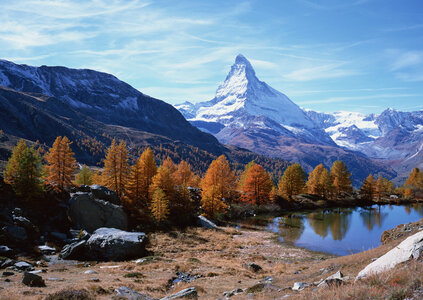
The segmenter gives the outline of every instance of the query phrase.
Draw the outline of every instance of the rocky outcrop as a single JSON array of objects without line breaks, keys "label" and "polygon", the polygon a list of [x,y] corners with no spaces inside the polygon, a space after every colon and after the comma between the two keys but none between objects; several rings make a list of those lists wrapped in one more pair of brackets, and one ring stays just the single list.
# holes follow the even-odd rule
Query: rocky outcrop
[{"label": "rocky outcrop", "polygon": [[176,293],[165,297],[160,299],[161,300],[180,299],[198,299],[198,295],[197,291],[195,287],[189,287],[191,288],[187,288]]},{"label": "rocky outcrop", "polygon": [[357,279],[365,278],[370,275],[375,274],[392,269],[397,265],[403,262],[405,262],[412,258],[414,259],[418,259],[422,256],[423,250],[423,231],[419,231],[419,232],[409,237],[402,242],[396,247],[385,254],[367,266],[358,274]]},{"label": "rocky outcrop", "polygon": [[44,287],[46,286],[44,281],[42,277],[32,273],[26,272],[23,274],[22,283],[28,286],[35,287]]},{"label": "rocky outcrop", "polygon": [[106,200],[97,199],[94,195],[117,202],[113,193],[104,187],[96,186],[90,187],[90,192],[80,192],[73,194],[71,199],[69,201],[69,216],[74,226],[79,229],[83,229],[91,233],[97,229],[103,227],[118,228],[116,229],[126,230],[128,225],[128,217],[122,207]]},{"label": "rocky outcrop", "polygon": [[98,228],[93,234],[86,243],[87,252],[88,256],[95,260],[114,261],[119,261],[137,258],[145,256],[146,252],[145,248],[147,241],[146,233],[138,232],[128,232],[113,228]]},{"label": "rocky outcrop", "polygon": [[82,241],[75,242],[71,244],[65,245],[62,249],[60,253],[60,257],[64,259],[75,260],[81,260],[85,259],[85,248],[86,240],[80,240]]},{"label": "rocky outcrop", "polygon": [[197,217],[197,224],[202,227],[208,229],[218,229],[217,225],[211,221],[209,220],[205,217],[201,215]]}]

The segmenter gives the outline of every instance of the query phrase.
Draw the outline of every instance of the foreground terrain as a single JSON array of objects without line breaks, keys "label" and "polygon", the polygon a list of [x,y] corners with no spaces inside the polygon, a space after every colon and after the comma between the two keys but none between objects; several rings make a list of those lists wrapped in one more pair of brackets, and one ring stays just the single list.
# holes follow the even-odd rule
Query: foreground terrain
[{"label": "foreground terrain", "polygon": [[[97,299],[111,299],[115,294],[115,289],[124,286],[152,297],[160,298],[188,287],[196,287],[200,299],[226,298],[223,293],[239,289],[239,294],[233,293],[232,299],[245,299],[246,295],[255,299],[275,299],[300,297],[306,299],[314,298],[321,299],[336,298],[345,299],[388,298],[399,299],[409,296],[419,299],[422,295],[421,275],[423,270],[422,262],[413,262],[397,267],[395,271],[354,284],[354,279],[358,272],[375,259],[390,250],[411,234],[421,230],[423,220],[406,226],[401,225],[391,231],[385,232],[382,238],[384,244],[378,248],[345,257],[335,257],[292,247],[277,242],[271,233],[257,229],[236,229],[227,227],[217,231],[200,228],[191,228],[181,232],[154,233],[149,236],[150,242],[148,249],[152,255],[138,261],[95,263],[57,260],[56,256],[47,256],[35,270],[46,270],[40,274],[48,286],[43,288],[27,287],[21,283],[22,274],[14,271],[12,276],[3,276],[0,282],[0,299],[43,299],[47,296],[63,290],[86,290],[85,294]],[[315,288],[318,282],[340,270],[343,274],[345,283],[339,287]],[[309,285],[302,292],[291,290],[295,282],[303,282]],[[35,266],[37,261],[22,258]],[[263,269],[259,270],[251,263],[257,264]]]}]

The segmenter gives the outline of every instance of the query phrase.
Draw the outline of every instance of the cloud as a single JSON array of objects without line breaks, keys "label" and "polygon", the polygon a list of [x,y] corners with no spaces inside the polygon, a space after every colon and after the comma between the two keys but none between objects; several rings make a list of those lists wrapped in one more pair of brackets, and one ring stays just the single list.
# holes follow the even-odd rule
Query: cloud
[{"label": "cloud", "polygon": [[366,100],[383,99],[399,98],[418,97],[422,97],[423,95],[421,94],[380,94],[376,95],[353,96],[330,97],[325,99],[318,100],[302,101],[297,102],[302,105],[307,104],[325,104],[332,103],[349,102]]},{"label": "cloud", "polygon": [[297,81],[306,81],[323,79],[336,78],[348,76],[355,75],[359,74],[359,72],[352,70],[340,68],[346,64],[344,63],[339,63],[335,64],[330,64],[315,66],[307,67],[293,71],[285,75],[284,78],[288,80]]},{"label": "cloud", "polygon": [[388,55],[390,62],[390,69],[396,76],[398,78],[404,81],[413,82],[423,81],[423,51],[413,51],[405,50],[392,49],[385,51]]}]

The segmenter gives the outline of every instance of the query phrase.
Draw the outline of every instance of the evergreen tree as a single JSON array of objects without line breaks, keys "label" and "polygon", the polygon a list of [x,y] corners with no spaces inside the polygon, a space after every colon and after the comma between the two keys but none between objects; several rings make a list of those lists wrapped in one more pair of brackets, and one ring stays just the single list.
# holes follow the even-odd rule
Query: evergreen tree
[{"label": "evergreen tree", "polygon": [[256,164],[250,168],[247,174],[244,185],[242,190],[243,194],[244,201],[254,204],[260,205],[265,204],[270,202],[270,193],[272,189],[273,185],[272,181],[268,173],[264,169],[261,165]]},{"label": "evergreen tree", "polygon": [[93,179],[92,181],[93,174],[91,170],[84,164],[81,169],[79,173],[76,176],[76,178],[75,183],[78,185],[92,185],[93,183]]},{"label": "evergreen tree", "polygon": [[49,150],[46,155],[48,178],[47,176],[47,181],[55,190],[62,191],[66,190],[73,186],[72,180],[73,182],[74,173],[77,168],[77,164],[75,159],[74,154],[70,147],[71,143],[66,136],[62,137],[58,136],[52,146]]},{"label": "evergreen tree", "polygon": [[285,171],[278,184],[279,193],[283,196],[291,200],[293,195],[297,195],[301,193],[305,186],[306,174],[302,168],[300,164],[296,163],[289,166]]},{"label": "evergreen tree", "polygon": [[4,182],[13,186],[20,175],[19,172],[19,162],[23,154],[27,149],[27,145],[23,139],[20,139],[15,147],[13,148],[11,157],[9,159],[4,172]]},{"label": "evergreen tree", "polygon": [[351,177],[351,172],[350,174],[347,168],[347,167],[343,161],[335,161],[332,166],[330,173],[331,177],[332,177],[335,196],[338,197],[345,193],[351,193],[353,189],[352,190],[352,185],[350,177]]},{"label": "evergreen tree", "polygon": [[153,216],[156,221],[161,222],[167,219],[167,218],[169,214],[169,206],[168,199],[165,193],[162,189],[158,188],[156,188],[152,196],[151,209],[150,207]]},{"label": "evergreen tree", "polygon": [[375,180],[372,174],[370,174],[363,182],[363,184],[360,190],[360,194],[362,198],[362,199],[369,200],[369,201],[374,199],[375,193]]},{"label": "evergreen tree", "polygon": [[114,138],[111,145],[107,150],[107,154],[104,163],[104,173],[103,171],[105,185],[110,189],[116,192],[119,197],[123,196],[130,171],[129,158],[128,160],[129,153],[125,142],[121,141],[118,145]]}]

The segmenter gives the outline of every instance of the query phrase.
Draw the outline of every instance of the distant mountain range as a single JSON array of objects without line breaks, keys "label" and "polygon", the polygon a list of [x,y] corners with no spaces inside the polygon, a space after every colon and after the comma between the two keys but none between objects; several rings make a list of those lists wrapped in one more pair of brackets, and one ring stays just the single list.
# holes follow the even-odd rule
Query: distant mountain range
[{"label": "distant mountain range", "polygon": [[0,136],[0,161],[8,158],[11,149],[19,137],[50,146],[58,135],[66,135],[74,142],[73,147],[79,162],[93,165],[101,163],[105,149],[110,143],[112,138],[124,139],[133,149],[141,150],[149,145],[162,157],[169,155],[176,160],[184,159],[191,163],[198,171],[204,171],[213,158],[224,153],[238,169],[253,159],[259,160],[269,168],[275,170],[288,164],[283,159],[270,159],[247,150],[224,146],[212,135],[201,131],[185,120],[181,113],[172,106],[162,101],[145,95],[112,75],[87,69],[73,69],[62,67],[35,67],[16,64],[10,61],[0,60],[0,128],[3,132]]},{"label": "distant mountain range", "polygon": [[395,178],[399,183],[413,167],[423,167],[423,112],[404,112],[388,109],[379,115],[366,115],[350,112],[323,113],[302,109],[283,94],[258,79],[249,61],[243,55],[238,55],[225,80],[217,89],[215,97],[210,101],[195,103],[186,102],[175,106],[191,123],[203,131],[211,133],[223,143],[234,145],[273,157],[277,157],[300,162],[309,171],[322,161],[328,168],[336,159],[344,160],[357,179],[362,179],[370,173]]}]

